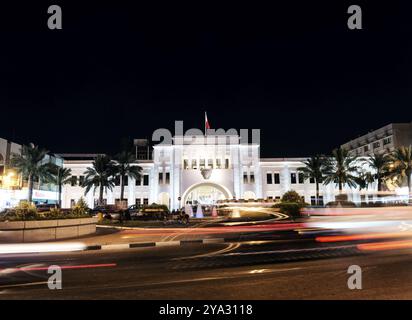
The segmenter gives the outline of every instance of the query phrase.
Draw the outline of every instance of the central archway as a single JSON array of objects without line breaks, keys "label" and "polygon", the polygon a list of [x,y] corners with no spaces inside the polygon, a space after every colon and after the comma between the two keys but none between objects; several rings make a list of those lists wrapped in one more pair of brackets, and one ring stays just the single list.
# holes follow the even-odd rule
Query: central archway
[{"label": "central archway", "polygon": [[196,184],[188,188],[184,193],[182,197],[182,206],[189,202],[193,204],[197,202],[198,203],[206,205],[210,205],[215,204],[217,200],[229,199],[233,198],[231,192],[226,188],[220,185],[213,183],[207,182]]}]

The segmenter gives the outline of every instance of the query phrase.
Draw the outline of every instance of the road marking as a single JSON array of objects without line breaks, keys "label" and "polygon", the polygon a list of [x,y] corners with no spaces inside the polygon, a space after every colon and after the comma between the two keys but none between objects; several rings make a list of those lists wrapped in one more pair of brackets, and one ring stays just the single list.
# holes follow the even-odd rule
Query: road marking
[{"label": "road marking", "polygon": [[129,243],[125,243],[127,244],[117,244],[103,245],[101,246],[101,250],[112,250],[125,249],[129,249]]},{"label": "road marking", "polygon": [[[60,266],[61,269],[84,269],[89,268],[110,267],[115,267],[118,265],[115,263],[109,263],[105,264],[95,264],[75,265],[70,265]],[[0,269],[0,273],[6,270],[8,272],[18,272],[23,271],[21,272],[30,271],[41,271],[48,270],[50,266],[46,266],[42,267],[28,267],[12,268]]]},{"label": "road marking", "polygon": [[236,249],[242,244],[239,243],[230,243],[226,248],[215,251],[209,253],[203,254],[187,257],[182,257],[171,259],[174,260],[179,260],[192,259],[202,257],[212,256],[225,253]]},{"label": "road marking", "polygon": [[0,289],[6,288],[21,287],[31,286],[40,285],[48,284],[48,281],[43,281],[41,282],[35,282],[19,284],[7,285],[2,285],[1,284]]},{"label": "road marking", "polygon": [[163,242],[156,242],[156,246],[176,246],[180,245],[180,241],[167,241]]},{"label": "road marking", "polygon": [[209,239],[203,239],[203,243],[221,243],[225,242],[225,239],[223,238],[211,238]]}]

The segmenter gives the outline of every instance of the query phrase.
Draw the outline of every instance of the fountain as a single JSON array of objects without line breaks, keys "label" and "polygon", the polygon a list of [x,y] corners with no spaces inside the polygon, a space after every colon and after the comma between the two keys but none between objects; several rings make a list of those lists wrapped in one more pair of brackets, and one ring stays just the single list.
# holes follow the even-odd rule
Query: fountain
[{"label": "fountain", "polygon": [[217,218],[218,216],[217,210],[215,205],[214,207],[213,205],[212,212],[212,217]]},{"label": "fountain", "polygon": [[193,217],[194,216],[193,214],[193,210],[191,205],[190,204],[186,204],[185,207],[185,212],[188,216],[189,214],[189,217]]},{"label": "fountain", "polygon": [[203,214],[202,208],[200,204],[198,204],[196,212],[196,218],[202,218],[204,217]]}]

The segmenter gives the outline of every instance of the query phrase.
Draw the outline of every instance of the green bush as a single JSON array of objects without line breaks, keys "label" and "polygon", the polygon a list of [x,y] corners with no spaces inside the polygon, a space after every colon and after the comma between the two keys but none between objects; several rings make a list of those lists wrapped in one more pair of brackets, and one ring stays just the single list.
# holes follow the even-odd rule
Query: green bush
[{"label": "green bush", "polygon": [[282,195],[281,202],[290,203],[303,203],[302,197],[295,191],[291,190],[289,191],[287,191],[283,196]]},{"label": "green bush", "polygon": [[153,203],[150,205],[144,205],[142,209],[143,212],[148,211],[158,210],[159,211],[169,212],[168,206],[159,204]]},{"label": "green bush", "polygon": [[307,205],[303,200],[301,196],[295,191],[292,190],[287,192],[282,196],[281,201],[280,203],[276,203],[273,207],[274,208],[279,208],[281,213],[288,215],[290,218],[294,219],[298,217],[300,217],[300,210]]},{"label": "green bush", "polygon": [[35,219],[38,215],[37,209],[35,205],[34,204],[27,201],[21,201],[12,211],[16,217],[20,219],[21,220],[31,219]]},{"label": "green bush", "polygon": [[340,207],[355,208],[356,206],[354,202],[350,201],[338,200],[340,201],[336,201],[328,202],[326,205],[326,207],[332,207],[332,208],[336,207]]},{"label": "green bush", "polygon": [[72,214],[77,215],[81,215],[79,216],[85,215],[89,213],[89,208],[84,198],[82,196],[77,202],[75,206],[72,209]]},{"label": "green bush", "polygon": [[282,203],[275,204],[274,207],[280,209],[280,212],[285,214],[292,218],[296,218],[300,216],[300,211],[304,206],[305,205],[301,203],[291,202],[280,202]]}]

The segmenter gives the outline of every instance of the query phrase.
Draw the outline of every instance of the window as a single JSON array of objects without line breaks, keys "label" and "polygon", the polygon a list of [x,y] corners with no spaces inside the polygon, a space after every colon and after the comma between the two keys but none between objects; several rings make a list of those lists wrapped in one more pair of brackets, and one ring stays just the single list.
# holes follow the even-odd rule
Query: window
[{"label": "window", "polygon": [[85,178],[84,180],[85,177],[83,176],[79,176],[79,184],[81,187],[84,183]]},{"label": "window", "polygon": [[244,172],[243,175],[243,183],[246,184],[248,183],[248,179],[247,172]]},{"label": "window", "polygon": [[280,196],[275,196],[275,201],[278,202],[282,199],[281,198]]},{"label": "window", "polygon": [[77,185],[77,176],[72,176],[71,179],[71,186],[73,187]]},{"label": "window", "polygon": [[[118,199],[115,199],[115,205],[119,207],[123,206],[122,205],[122,200],[121,202],[120,198],[116,198]],[[126,208],[128,204],[127,202],[129,201],[126,199],[124,199],[123,202],[125,202]]]},{"label": "window", "polygon": [[184,159],[183,164],[184,171],[185,170],[189,169],[188,159]]},{"label": "window", "polygon": [[298,175],[298,182],[299,184],[303,184],[304,182],[304,174],[300,172]]},{"label": "window", "polygon": [[296,184],[296,180],[297,182],[296,177],[296,173],[291,173],[290,178],[291,176],[291,184]]},{"label": "window", "polygon": [[380,142],[378,141],[373,143],[373,148],[375,149],[380,147]]},{"label": "window", "polygon": [[70,202],[70,208],[71,208],[75,207],[76,203],[77,202],[73,199],[71,199]]},{"label": "window", "polygon": [[124,180],[124,186],[128,186],[128,180],[129,180],[127,175],[126,177],[125,175]]},{"label": "window", "polygon": [[168,184],[170,183],[170,172],[166,172],[165,179],[166,180],[165,183]]},{"label": "window", "polygon": [[141,199],[140,198],[136,198],[135,202],[136,206],[140,207],[141,205]]},{"label": "window", "polygon": [[320,206],[323,206],[324,204],[323,196],[319,196],[318,202]]},{"label": "window", "polygon": [[254,172],[251,172],[250,175],[250,183],[255,183]]},{"label": "window", "polygon": [[159,178],[158,176],[159,182],[157,183],[162,184],[163,184],[163,172],[159,172]]},{"label": "window", "polygon": [[309,180],[310,183],[313,184],[315,183],[315,180],[312,176]]},{"label": "window", "polygon": [[136,186],[140,186],[141,184],[141,176],[139,175],[135,181]]},{"label": "window", "polygon": [[387,137],[383,139],[383,145],[385,145],[390,144],[392,140],[391,137]]},{"label": "window", "polygon": [[216,159],[216,167],[217,169],[221,169],[221,159]]},{"label": "window", "polygon": [[280,174],[278,173],[274,173],[274,183],[276,184],[280,184]]},{"label": "window", "polygon": [[199,165],[200,169],[204,169],[205,167],[205,159],[200,159],[200,164]]},{"label": "window", "polygon": [[314,206],[316,205],[316,197],[315,196],[311,196],[311,205]]},{"label": "window", "polygon": [[143,184],[144,186],[148,186],[149,184],[149,177],[146,173],[144,176],[143,174]]},{"label": "window", "polygon": [[149,203],[149,199],[147,198],[143,198],[143,205],[148,205]]},{"label": "window", "polygon": [[197,160],[196,159],[192,159],[192,169],[197,169]]},{"label": "window", "polygon": [[271,173],[267,173],[266,178],[267,181],[265,182],[268,184],[272,184],[273,182],[273,177]]},{"label": "window", "polygon": [[365,145],[364,148],[364,152],[368,152],[369,150],[369,145]]},{"label": "window", "polygon": [[213,159],[208,159],[208,167],[213,169]]},{"label": "window", "polygon": [[225,169],[229,169],[229,159],[226,158],[225,161]]},{"label": "window", "polygon": [[117,176],[116,175],[114,179],[115,185],[116,186],[120,186],[120,176],[118,175]]}]

